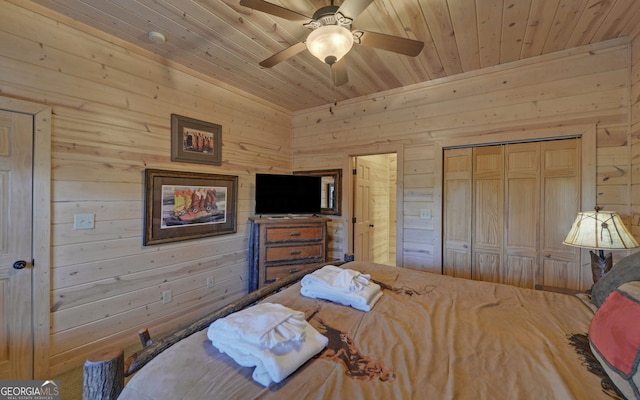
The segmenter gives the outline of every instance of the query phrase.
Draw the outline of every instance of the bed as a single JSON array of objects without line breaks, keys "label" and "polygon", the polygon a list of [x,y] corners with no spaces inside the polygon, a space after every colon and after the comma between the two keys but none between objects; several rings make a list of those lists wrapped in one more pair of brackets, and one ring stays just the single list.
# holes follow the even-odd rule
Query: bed
[{"label": "bed", "polygon": [[432,399],[600,399],[623,398],[592,353],[587,334],[597,308],[586,295],[578,296],[519,288],[507,285],[462,279],[408,269],[354,261],[341,266],[371,275],[371,280],[381,286],[383,295],[369,313],[327,301],[300,296],[300,282],[294,283],[264,300],[304,312],[307,321],[328,339],[328,346],[280,383],[265,387],[252,380],[252,369],[240,366],[229,356],[218,351],[207,337],[207,329],[203,329],[174,344],[149,362],[131,378],[120,395],[121,400],[172,399],[283,399],[294,398],[317,399]]}]

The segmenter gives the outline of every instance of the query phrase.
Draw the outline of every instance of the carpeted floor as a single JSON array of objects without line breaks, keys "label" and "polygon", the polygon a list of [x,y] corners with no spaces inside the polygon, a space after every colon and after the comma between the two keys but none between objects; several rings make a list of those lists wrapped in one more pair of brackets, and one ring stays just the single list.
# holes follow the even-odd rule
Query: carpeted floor
[{"label": "carpeted floor", "polygon": [[61,400],[82,400],[83,372],[83,367],[78,367],[53,378],[54,380],[58,380],[60,385],[60,394]]}]

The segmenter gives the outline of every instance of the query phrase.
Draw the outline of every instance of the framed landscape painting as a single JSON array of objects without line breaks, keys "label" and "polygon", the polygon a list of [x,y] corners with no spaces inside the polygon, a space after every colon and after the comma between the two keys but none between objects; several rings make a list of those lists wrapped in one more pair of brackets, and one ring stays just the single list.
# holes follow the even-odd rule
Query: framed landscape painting
[{"label": "framed landscape painting", "polygon": [[217,235],[235,233],[237,229],[237,205],[238,177],[234,176],[199,173],[145,169],[145,224],[144,245],[148,245],[200,238]]}]

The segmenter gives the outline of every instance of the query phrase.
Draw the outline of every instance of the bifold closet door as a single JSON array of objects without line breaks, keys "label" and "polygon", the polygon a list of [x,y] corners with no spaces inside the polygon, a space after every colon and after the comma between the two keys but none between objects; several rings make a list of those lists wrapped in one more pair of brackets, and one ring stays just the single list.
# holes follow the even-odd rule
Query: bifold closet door
[{"label": "bifold closet door", "polygon": [[504,248],[505,261],[503,271],[503,283],[524,287],[534,288],[536,271],[539,264],[538,255],[539,250],[540,210],[541,195],[540,186],[541,142],[510,144],[505,146],[505,206],[506,210],[504,232],[505,237]]},{"label": "bifold closet door", "polygon": [[473,210],[472,219],[473,234],[472,239],[472,279],[495,282],[502,282],[504,215],[504,146],[499,145],[473,148],[473,193],[472,206]]},{"label": "bifold closet door", "polygon": [[443,174],[443,274],[532,288],[537,284],[578,289],[580,284],[579,253],[562,242],[580,208],[581,178],[580,139],[564,139],[551,141],[519,143],[445,150]]},{"label": "bifold closet door", "polygon": [[443,197],[444,201],[443,220],[443,274],[458,277],[471,278],[471,257],[472,217],[471,213],[472,195],[472,148],[463,148],[461,149],[452,149],[444,151],[443,170]]},{"label": "bifold closet door", "polygon": [[541,260],[542,276],[537,279],[537,283],[550,286],[574,289],[580,289],[581,283],[581,275],[579,257],[579,249],[562,244],[573,223],[578,211],[582,210],[581,203],[581,141],[577,139],[569,139],[561,141],[543,142],[542,147],[543,158],[542,164],[541,217]]}]

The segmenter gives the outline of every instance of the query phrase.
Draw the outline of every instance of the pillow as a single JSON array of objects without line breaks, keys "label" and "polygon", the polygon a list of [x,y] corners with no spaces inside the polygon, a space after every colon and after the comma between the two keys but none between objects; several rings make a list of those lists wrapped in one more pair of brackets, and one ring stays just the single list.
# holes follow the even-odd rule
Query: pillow
[{"label": "pillow", "polygon": [[623,284],[609,295],[594,316],[589,329],[589,342],[594,355],[613,382],[626,398],[640,398],[640,372],[638,368],[640,361],[640,282],[634,281]]},{"label": "pillow", "polygon": [[614,265],[609,272],[608,272],[593,285],[591,295],[593,303],[599,308],[610,293],[615,290],[621,285],[626,282],[633,281],[640,281],[640,251],[624,258]]}]

